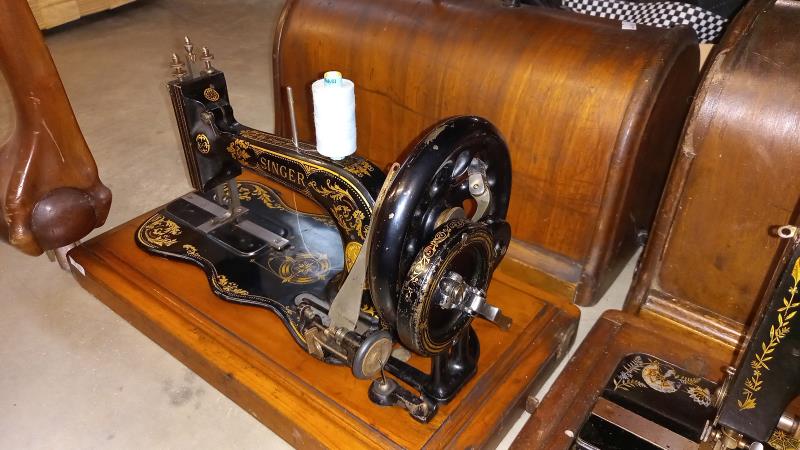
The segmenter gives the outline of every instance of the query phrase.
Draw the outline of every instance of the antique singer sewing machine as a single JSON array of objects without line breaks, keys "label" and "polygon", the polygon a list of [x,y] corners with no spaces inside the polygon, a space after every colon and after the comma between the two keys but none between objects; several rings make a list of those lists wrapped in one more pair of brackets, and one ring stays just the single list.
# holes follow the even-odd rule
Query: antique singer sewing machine
[{"label": "antique singer sewing machine", "polygon": [[[510,191],[510,162],[505,143],[491,124],[477,117],[458,117],[444,121],[419,142],[402,165],[395,164],[388,175],[369,161],[354,155],[336,161],[319,155],[311,145],[288,139],[241,125],[234,118],[223,73],[211,67],[212,55],[203,47],[200,65],[187,37],[187,64],[173,54],[174,80],[168,84],[194,191],[172,202],[145,222],[136,233],[137,244],[148,252],[201,265],[214,292],[225,300],[268,308],[278,315],[296,342],[312,356],[333,364],[347,364],[356,378],[373,379],[368,397],[379,405],[400,405],[419,421],[428,422],[434,415],[440,402],[448,402],[475,373],[480,347],[470,322],[478,316],[507,329],[512,322],[486,300],[486,289],[510,242],[510,229],[505,220]],[[235,180],[245,167],[315,201],[328,215],[305,213],[290,207],[277,191],[257,182]],[[431,374],[406,363],[408,350],[431,359]],[[413,393],[385,375],[385,371],[419,392]],[[397,341],[406,348],[394,348]]]}]

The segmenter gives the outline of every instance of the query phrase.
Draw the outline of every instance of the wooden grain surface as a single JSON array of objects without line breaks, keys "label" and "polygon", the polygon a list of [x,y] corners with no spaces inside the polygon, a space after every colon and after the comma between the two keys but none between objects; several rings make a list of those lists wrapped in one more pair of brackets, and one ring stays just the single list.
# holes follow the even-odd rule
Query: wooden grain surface
[{"label": "wooden grain surface", "polygon": [[117,7],[129,3],[135,0],[27,0],[30,6],[38,24],[39,28],[44,29],[52,28],[78,19],[85,16]]},{"label": "wooden grain surface", "polygon": [[[276,33],[274,59],[276,99],[283,99],[282,87],[294,87],[300,139],[314,141],[310,84],[327,70],[337,69],[355,82],[359,153],[383,165],[395,161],[419,135],[442,118],[463,114],[481,115],[495,124],[506,139],[512,155],[513,187],[509,217],[514,235],[527,249],[512,257],[529,257],[521,262],[558,291],[570,282],[569,296],[582,305],[596,302],[637,247],[636,235],[649,229],[697,79],[698,49],[688,29],[653,29],[621,30],[619,23],[546,8],[504,8],[499,1],[338,0],[334,6],[327,0],[289,0]],[[288,121],[281,101],[276,101],[276,129],[288,135]],[[568,267],[568,272],[551,272],[552,267]]]},{"label": "wooden grain surface", "polygon": [[[147,254],[134,245],[134,232],[147,216],[139,217],[86,243],[68,254],[81,267],[72,272],[85,288],[291,444],[299,447],[380,448],[463,448],[488,444],[501,437],[522,411],[527,394],[543,380],[572,339],[577,323],[578,309],[562,301],[548,302],[533,296],[527,285],[504,274],[500,268],[489,290],[489,296],[515,323],[507,333],[484,321],[475,322],[482,349],[477,375],[451,403],[443,406],[430,424],[417,423],[400,409],[375,406],[367,398],[368,381],[354,379],[348,368],[329,366],[308,355],[296,345],[275,315],[263,309],[226,303],[209,292],[207,279],[198,267]],[[415,360],[415,364],[426,369],[425,361]],[[303,210],[309,204],[302,200],[297,203]],[[287,196],[287,204],[293,204],[292,196]]]},{"label": "wooden grain surface", "polygon": [[679,148],[679,155],[669,181],[650,243],[628,299],[626,310],[636,312],[641,308],[685,322],[732,346],[739,340],[762,292],[780,243],[774,232],[775,227],[788,223],[797,210],[800,199],[800,179],[797,175],[800,158],[800,47],[786,37],[800,28],[800,10],[796,2],[753,0],[744,8],[712,54],[689,116]]}]

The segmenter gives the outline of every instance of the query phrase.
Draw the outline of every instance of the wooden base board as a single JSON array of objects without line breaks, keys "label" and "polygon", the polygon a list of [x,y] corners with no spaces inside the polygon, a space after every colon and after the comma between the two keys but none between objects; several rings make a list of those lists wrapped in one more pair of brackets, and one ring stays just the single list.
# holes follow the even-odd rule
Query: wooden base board
[{"label": "wooden base board", "polygon": [[36,19],[37,23],[42,30],[52,28],[62,24],[76,20],[84,16],[111,9],[130,3],[135,0],[28,0],[29,5]]},{"label": "wooden base board", "polygon": [[[200,268],[150,255],[135,246],[134,231],[150,215],[145,215],[122,225],[72,250],[69,254],[78,283],[292,445],[303,448],[458,448],[481,447],[498,442],[524,409],[527,394],[538,387],[565,352],[575,335],[579,310],[565,301],[544,300],[533,295],[531,287],[498,270],[489,290],[489,298],[515,321],[511,331],[503,332],[485,321],[475,321],[482,349],[478,373],[452,402],[443,406],[430,424],[420,424],[399,408],[379,407],[367,398],[369,381],[355,379],[347,368],[328,365],[313,358],[296,345],[276,316],[267,310],[228,303],[213,295]],[[411,362],[426,370],[424,358]]]}]

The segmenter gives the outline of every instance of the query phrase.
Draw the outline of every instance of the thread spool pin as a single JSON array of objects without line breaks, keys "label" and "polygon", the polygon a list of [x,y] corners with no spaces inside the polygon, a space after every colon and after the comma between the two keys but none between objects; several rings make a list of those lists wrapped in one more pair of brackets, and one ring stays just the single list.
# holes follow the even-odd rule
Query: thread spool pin
[{"label": "thread spool pin", "polygon": [[287,104],[291,128],[293,145],[297,151],[300,151],[298,134],[297,130],[296,119],[294,104],[293,92],[291,87],[289,85],[285,88],[287,100]]},{"label": "thread spool pin", "polygon": [[194,47],[189,37],[184,35],[184,49],[186,53],[186,57],[187,61],[186,65],[188,70],[188,73],[191,77],[193,74],[193,65],[196,61],[196,55],[193,51]]},{"label": "thread spool pin", "polygon": [[214,56],[207,47],[202,47],[202,55],[201,59],[203,62],[205,68],[205,72],[209,74],[213,73],[215,69],[211,66],[211,62],[214,58]]},{"label": "thread spool pin", "polygon": [[180,59],[176,53],[172,53],[171,58],[171,62],[170,66],[173,70],[173,76],[180,81],[186,76],[186,72],[184,63]]}]

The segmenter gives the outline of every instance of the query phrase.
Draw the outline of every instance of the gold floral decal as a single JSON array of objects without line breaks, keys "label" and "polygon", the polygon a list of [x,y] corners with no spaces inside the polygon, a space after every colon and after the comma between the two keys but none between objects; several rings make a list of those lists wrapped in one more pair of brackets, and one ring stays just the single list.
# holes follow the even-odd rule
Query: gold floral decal
[{"label": "gold floral decal", "polygon": [[362,161],[346,166],[345,168],[347,171],[355,175],[359,178],[370,174],[374,169],[372,165],[366,160],[360,160]]},{"label": "gold floral decal", "polygon": [[613,380],[614,390],[628,391],[633,388],[647,388],[648,386],[642,381],[634,379],[634,374],[640,372],[642,368],[648,364],[642,360],[641,356],[636,356],[633,360],[625,365],[622,370]]},{"label": "gold floral decal", "polygon": [[796,439],[789,435],[779,430],[776,430],[769,439],[767,443],[773,448],[777,450],[798,450],[800,447],[800,440]]},{"label": "gold floral decal", "polygon": [[431,258],[435,253],[440,244],[446,240],[451,234],[453,230],[466,224],[468,221],[460,219],[456,219],[446,223],[444,227],[437,231],[432,239],[421,252],[420,259],[411,267],[409,278],[409,282],[417,283],[420,277],[427,272]]},{"label": "gold floral decal", "polygon": [[374,306],[367,304],[362,304],[361,308],[361,312],[362,312],[372,317],[378,318],[378,316]]},{"label": "gold floral decal", "polygon": [[181,234],[181,228],[173,221],[168,219],[160,214],[156,214],[148,220],[146,224],[139,230],[139,237],[140,241],[149,243],[159,247],[174,245],[177,241],[176,237]]},{"label": "gold floral decal", "polygon": [[325,279],[330,270],[330,263],[326,255],[322,254],[304,253],[299,253],[292,255],[279,254],[270,258],[267,265],[270,271],[281,279],[282,283],[303,284],[311,283]]},{"label": "gold floral decal", "polygon": [[[239,196],[241,201],[251,201],[255,198],[259,199],[266,207],[271,209],[288,210],[296,211],[286,205],[278,196],[273,196],[273,192],[262,186],[254,183],[244,182],[239,182],[238,185]],[[331,226],[335,226],[335,222],[326,215],[315,214],[303,212],[302,214],[326,225]],[[227,186],[224,186],[224,190],[227,195],[228,190]]]},{"label": "gold floral decal", "polygon": [[699,404],[707,407],[711,405],[711,394],[708,389],[697,386],[691,386],[687,388],[687,392],[692,400]]},{"label": "gold floral decal", "polygon": [[210,142],[206,135],[201,133],[196,136],[196,142],[198,150],[203,154],[208,154],[211,149]]},{"label": "gold floral decal", "polygon": [[326,186],[320,186],[314,181],[309,182],[307,186],[324,197],[331,199],[334,204],[331,211],[338,223],[345,232],[355,231],[358,237],[365,240],[368,231],[368,227],[364,226],[365,213],[356,207],[355,201],[347,191],[337,184],[328,179],[326,179]]},{"label": "gold floral decal", "polygon": [[208,100],[214,102],[218,101],[220,97],[218,92],[212,87],[207,87],[203,92],[204,97]]},{"label": "gold floral decal", "polygon": [[271,209],[278,209],[282,210],[286,209],[282,203],[271,195],[269,191],[262,187],[257,185],[247,184],[239,184],[238,188],[240,200],[246,201],[250,201],[256,198],[260,200],[267,207]]},{"label": "gold floral decal", "polygon": [[235,159],[241,162],[243,162],[248,159],[251,155],[247,151],[250,147],[248,143],[237,138],[228,145],[227,150],[231,155]]},{"label": "gold floral decal", "polygon": [[217,275],[214,279],[214,283],[224,292],[229,294],[242,295],[249,295],[248,291],[239,287],[236,283],[231,281],[224,275]]},{"label": "gold floral decal", "polygon": [[348,271],[352,268],[362,248],[362,244],[354,241],[346,243],[345,250],[345,266]]},{"label": "gold floral decal", "polygon": [[[688,377],[679,373],[668,365],[664,371],[661,364],[658,360],[652,359],[645,361],[638,354],[634,359],[626,364],[613,380],[614,390],[628,391],[638,389],[652,389],[666,394],[670,394],[681,391],[685,392],[694,402],[706,407],[711,405],[711,392],[706,388],[699,386],[701,377]],[[635,378],[640,372],[642,380]]]},{"label": "gold floral decal", "polygon": [[796,308],[800,305],[800,301],[794,302],[800,280],[800,259],[797,259],[791,273],[794,283],[788,291],[791,297],[783,299],[783,307],[778,309],[777,322],[770,327],[770,341],[761,343],[761,353],[756,355],[750,363],[753,373],[745,382],[745,387],[742,392],[743,398],[737,401],[740,411],[757,408],[757,394],[763,386],[763,381],[761,377],[764,371],[770,370],[767,363],[774,357],[770,356],[781,342],[790,332],[790,323],[797,313]]}]

